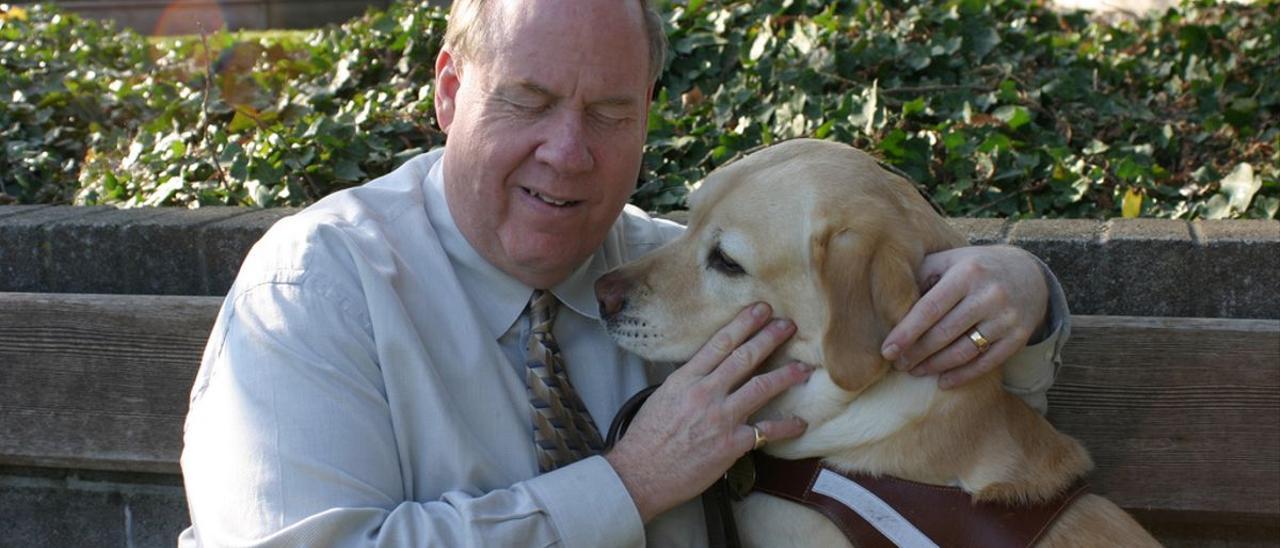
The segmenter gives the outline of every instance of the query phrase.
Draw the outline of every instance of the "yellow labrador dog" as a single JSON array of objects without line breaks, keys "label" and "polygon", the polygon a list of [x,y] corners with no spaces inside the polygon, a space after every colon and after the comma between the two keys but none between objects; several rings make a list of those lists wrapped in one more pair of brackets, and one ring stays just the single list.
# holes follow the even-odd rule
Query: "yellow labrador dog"
[{"label": "yellow labrador dog", "polygon": [[[613,288],[623,287],[625,304],[605,317],[611,334],[622,347],[650,360],[682,362],[749,303],[767,301],[779,317],[791,318],[797,334],[771,357],[764,370],[798,360],[818,367],[807,383],[792,388],[762,409],[756,418],[799,416],[810,425],[800,438],[768,444],[763,451],[781,459],[821,458],[828,468],[960,488],[974,503],[1033,504],[1053,499],[1075,485],[1093,464],[1084,449],[1017,398],[1006,393],[996,372],[951,390],[939,390],[935,377],[918,378],[892,368],[878,352],[884,337],[920,296],[914,273],[926,254],[967,244],[966,240],[937,215],[910,182],[881,168],[873,158],[849,146],[818,140],[793,140],[764,149],[711,173],[690,199],[690,224],[684,236],[641,260],[606,275]],[[833,522],[811,508],[756,492],[734,506],[743,543],[756,546],[841,546],[850,544]],[[1037,538],[1043,546],[1140,546],[1159,544],[1114,503],[1087,493],[1076,498]]]}]

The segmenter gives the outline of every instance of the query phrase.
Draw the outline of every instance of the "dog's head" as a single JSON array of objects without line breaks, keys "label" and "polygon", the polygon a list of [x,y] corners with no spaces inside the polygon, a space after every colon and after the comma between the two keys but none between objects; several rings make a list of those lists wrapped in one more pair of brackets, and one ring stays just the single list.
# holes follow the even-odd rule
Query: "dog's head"
[{"label": "dog's head", "polygon": [[776,316],[790,318],[797,324],[797,335],[773,356],[772,366],[795,359],[817,366],[850,399],[876,381],[889,369],[879,350],[884,338],[920,296],[915,272],[926,253],[963,245],[965,241],[935,213],[910,182],[880,167],[872,157],[845,145],[806,139],[789,141],[760,150],[711,173],[690,199],[690,225],[683,236],[640,260],[607,274],[596,285],[608,331],[622,347],[650,360],[680,362],[688,359],[744,306],[759,301],[770,303]]}]

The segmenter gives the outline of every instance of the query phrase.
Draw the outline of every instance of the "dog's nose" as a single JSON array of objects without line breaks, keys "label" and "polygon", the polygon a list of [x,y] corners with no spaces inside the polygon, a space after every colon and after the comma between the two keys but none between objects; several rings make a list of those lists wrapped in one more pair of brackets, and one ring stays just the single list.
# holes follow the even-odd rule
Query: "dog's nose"
[{"label": "dog's nose", "polygon": [[607,318],[620,312],[626,303],[625,297],[630,288],[630,283],[626,278],[616,272],[610,272],[598,279],[595,284],[595,291],[599,306],[599,311],[602,318]]}]

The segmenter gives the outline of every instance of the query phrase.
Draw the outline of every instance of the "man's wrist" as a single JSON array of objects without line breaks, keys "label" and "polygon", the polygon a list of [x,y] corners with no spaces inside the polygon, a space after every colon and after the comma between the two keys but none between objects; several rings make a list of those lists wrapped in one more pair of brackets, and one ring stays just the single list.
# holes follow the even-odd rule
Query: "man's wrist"
[{"label": "man's wrist", "polygon": [[614,470],[635,505],[636,509],[640,516],[642,523],[647,523],[654,517],[661,512],[660,505],[655,499],[655,494],[652,489],[652,482],[646,480],[644,473],[639,473],[624,451],[620,451],[616,448],[603,456]]}]

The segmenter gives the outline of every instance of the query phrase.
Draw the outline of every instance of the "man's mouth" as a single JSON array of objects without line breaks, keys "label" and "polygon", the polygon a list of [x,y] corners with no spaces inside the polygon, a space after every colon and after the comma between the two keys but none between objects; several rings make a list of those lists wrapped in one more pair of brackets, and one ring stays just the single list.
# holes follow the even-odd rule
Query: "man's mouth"
[{"label": "man's mouth", "polygon": [[567,207],[577,205],[581,201],[575,200],[561,200],[553,198],[532,189],[525,187],[519,187],[525,192],[531,196],[537,198],[543,202],[556,207]]}]

